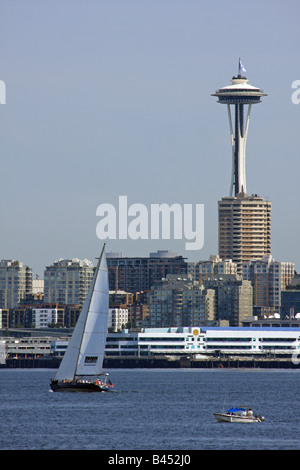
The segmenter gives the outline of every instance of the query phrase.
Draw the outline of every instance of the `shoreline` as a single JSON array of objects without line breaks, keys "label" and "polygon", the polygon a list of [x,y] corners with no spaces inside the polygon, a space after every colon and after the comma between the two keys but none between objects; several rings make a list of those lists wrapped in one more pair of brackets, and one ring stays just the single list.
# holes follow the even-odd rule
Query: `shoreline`
[{"label": "shoreline", "polygon": [[[202,359],[196,359],[185,357],[172,358],[166,357],[144,357],[124,356],[122,357],[108,357],[104,358],[103,368],[106,369],[122,368],[126,369],[141,368],[149,368],[153,369],[158,368],[168,369],[173,368],[205,369],[212,368],[229,368],[233,369],[242,368],[262,368],[266,369],[270,368],[283,369],[300,369],[300,364],[295,364],[290,357],[282,358],[250,358],[232,357],[228,358],[224,357],[220,358],[214,357]],[[6,364],[0,364],[0,369],[29,368],[58,368],[62,358],[44,358],[20,358],[6,359]]]}]

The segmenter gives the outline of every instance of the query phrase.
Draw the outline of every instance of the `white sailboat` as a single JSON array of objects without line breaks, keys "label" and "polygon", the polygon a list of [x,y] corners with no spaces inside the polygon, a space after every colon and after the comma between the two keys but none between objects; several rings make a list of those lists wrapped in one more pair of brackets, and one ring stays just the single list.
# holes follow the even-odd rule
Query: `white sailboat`
[{"label": "white sailboat", "polygon": [[89,392],[98,391],[109,391],[113,386],[108,379],[108,374],[104,374],[102,369],[103,365],[104,353],[108,324],[109,298],[108,275],[107,266],[104,252],[105,244],[104,244],[90,288],[84,303],[74,331],[62,360],[56,374],[55,379],[51,380],[50,386],[53,391],[84,391]]}]

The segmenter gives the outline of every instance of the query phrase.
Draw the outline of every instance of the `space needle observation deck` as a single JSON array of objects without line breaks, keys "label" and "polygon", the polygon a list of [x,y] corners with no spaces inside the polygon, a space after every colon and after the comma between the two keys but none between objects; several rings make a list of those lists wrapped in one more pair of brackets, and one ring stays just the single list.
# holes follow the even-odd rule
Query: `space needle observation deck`
[{"label": "space needle observation deck", "polygon": [[[249,84],[247,78],[241,74],[246,72],[239,58],[239,71],[238,75],[233,77],[231,81],[231,85],[221,88],[215,92],[212,96],[217,96],[219,103],[227,105],[230,129],[232,149],[232,172],[230,190],[230,196],[247,193],[246,182],[246,166],[245,157],[246,143],[250,117],[251,108],[253,104],[260,103],[263,96],[267,96],[262,90]],[[246,121],[244,124],[244,106],[248,106]],[[230,105],[234,105],[234,129],[233,122]]]}]

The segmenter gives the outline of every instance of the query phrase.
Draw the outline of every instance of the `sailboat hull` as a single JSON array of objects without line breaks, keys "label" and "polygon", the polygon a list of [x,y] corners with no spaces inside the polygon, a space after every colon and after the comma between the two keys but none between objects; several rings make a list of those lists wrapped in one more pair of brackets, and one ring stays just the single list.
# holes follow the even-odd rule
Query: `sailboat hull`
[{"label": "sailboat hull", "polygon": [[69,382],[63,382],[55,380],[54,380],[50,383],[50,387],[52,391],[57,392],[105,392],[110,391],[109,387],[105,386],[98,385],[94,383]]}]

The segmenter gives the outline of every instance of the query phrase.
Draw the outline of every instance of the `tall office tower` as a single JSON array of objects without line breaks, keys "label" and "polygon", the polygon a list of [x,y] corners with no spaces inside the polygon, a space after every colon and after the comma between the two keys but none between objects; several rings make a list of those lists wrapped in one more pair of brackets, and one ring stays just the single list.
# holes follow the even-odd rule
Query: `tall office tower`
[{"label": "tall office tower", "polygon": [[1,260],[0,265],[0,308],[6,309],[10,309],[18,307],[19,302],[32,292],[32,268],[24,266],[22,262],[11,260]]},{"label": "tall office tower", "polygon": [[271,202],[266,201],[256,195],[251,196],[243,195],[237,195],[239,196],[223,198],[218,203],[219,227],[219,256],[223,259],[232,259],[237,265],[237,273],[242,275],[242,262],[249,261],[254,258],[259,259],[271,253]]},{"label": "tall office tower", "polygon": [[[225,198],[218,202],[219,224],[219,256],[223,259],[232,259],[237,265],[237,273],[242,275],[242,263],[253,258],[260,259],[271,252],[271,203],[256,195],[248,196],[246,182],[246,167],[245,154],[251,107],[255,104],[260,103],[262,96],[266,96],[262,90],[249,84],[247,78],[241,75],[245,70],[239,59],[239,74],[233,77],[231,85],[219,89],[211,96],[217,96],[220,103],[227,105],[232,147],[232,170],[230,190],[230,196]],[[247,112],[246,123],[244,117],[244,106],[248,106]],[[234,106],[234,127],[230,106]]]},{"label": "tall office tower", "polygon": [[51,266],[47,266],[44,272],[44,303],[76,304],[82,306],[88,292],[94,273],[94,268],[91,262],[87,260],[80,260],[76,258],[74,259],[60,259]]}]

